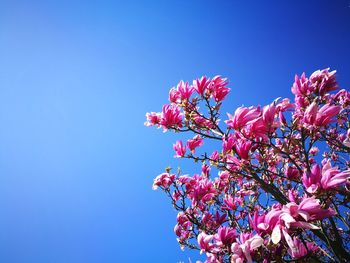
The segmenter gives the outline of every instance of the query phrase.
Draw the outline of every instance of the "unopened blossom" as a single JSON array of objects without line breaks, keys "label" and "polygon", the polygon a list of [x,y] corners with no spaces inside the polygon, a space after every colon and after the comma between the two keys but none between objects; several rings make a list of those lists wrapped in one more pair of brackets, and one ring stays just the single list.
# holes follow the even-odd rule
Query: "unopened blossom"
[{"label": "unopened blossom", "polygon": [[218,151],[215,151],[211,154],[210,159],[212,161],[217,161],[219,159],[219,155]]},{"label": "unopened blossom", "polygon": [[202,174],[206,176],[209,176],[210,168],[210,166],[206,164],[203,164],[202,167]]},{"label": "unopened blossom", "polygon": [[298,179],[300,175],[299,170],[295,167],[287,165],[285,167],[285,174],[288,179]]},{"label": "unopened blossom", "polygon": [[276,126],[276,123],[274,122],[276,113],[277,113],[277,107],[276,107],[273,102],[272,104],[265,106],[262,111],[262,119],[264,122],[267,128],[273,127]]}]

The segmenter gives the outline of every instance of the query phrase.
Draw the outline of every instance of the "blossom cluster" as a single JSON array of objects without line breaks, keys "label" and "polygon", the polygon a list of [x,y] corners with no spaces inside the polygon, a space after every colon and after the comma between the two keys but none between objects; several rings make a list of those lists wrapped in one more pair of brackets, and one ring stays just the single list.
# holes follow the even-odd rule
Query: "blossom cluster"
[{"label": "blossom cluster", "polygon": [[[161,112],[146,113],[146,126],[155,126],[166,131],[186,132],[194,134],[187,141],[177,140],[173,146],[176,158],[185,158],[201,164],[200,172],[193,175],[185,175],[180,172],[172,172],[170,168],[154,179],[153,189],[159,188],[167,194],[178,214],[174,231],[181,247],[195,249],[206,254],[206,263],[231,262],[276,262],[289,261],[308,262],[312,261],[327,262],[334,260],[341,262],[350,262],[350,163],[349,159],[350,147],[350,92],[338,87],[335,72],[326,69],[316,71],[308,77],[304,74],[296,77],[291,89],[295,99],[277,99],[264,106],[239,107],[232,113],[228,113],[226,119],[221,123],[220,108],[230,90],[227,79],[220,76],[209,78],[204,76],[190,83],[182,81],[169,91],[169,103],[164,105]],[[205,153],[200,147],[209,141],[217,141],[221,147]]]}]

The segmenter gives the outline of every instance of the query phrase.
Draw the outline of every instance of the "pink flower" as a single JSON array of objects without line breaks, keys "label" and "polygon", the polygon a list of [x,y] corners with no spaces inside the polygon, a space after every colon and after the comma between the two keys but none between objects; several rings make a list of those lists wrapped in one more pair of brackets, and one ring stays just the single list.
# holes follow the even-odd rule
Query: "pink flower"
[{"label": "pink flower", "polygon": [[328,104],[327,104],[320,108],[320,109],[317,114],[316,118],[315,125],[320,126],[324,126],[334,121],[333,118],[334,117],[339,113],[341,109],[340,106],[332,106]]},{"label": "pink flower", "polygon": [[258,228],[258,225],[264,222],[265,216],[265,214],[259,215],[258,211],[255,211],[252,219],[250,213],[248,217],[249,221],[250,224],[257,233],[260,234],[263,232],[263,229]]},{"label": "pink flower", "polygon": [[169,101],[172,103],[178,103],[180,99],[180,95],[178,91],[174,87],[170,89],[169,94]]},{"label": "pink flower", "polygon": [[175,151],[176,155],[174,156],[175,158],[184,157],[184,156],[186,152],[186,146],[184,146],[181,140],[177,140],[175,144],[173,144],[173,148]]},{"label": "pink flower", "polygon": [[266,127],[265,123],[262,119],[262,117],[258,117],[258,118],[252,121],[250,126],[248,126],[247,131],[248,132],[246,132],[249,137],[254,138],[260,140],[262,139],[265,140],[267,139],[267,135],[270,130],[270,127]]},{"label": "pink flower", "polygon": [[231,258],[232,262],[241,262],[243,263],[245,258],[247,261],[247,263],[252,263],[253,261],[251,255],[252,252],[261,246],[264,242],[264,240],[258,235],[251,237],[250,238],[251,234],[243,234],[241,233],[239,242],[240,243],[236,242],[231,245],[231,250],[233,254]]},{"label": "pink flower", "polygon": [[306,109],[304,114],[304,118],[303,119],[305,123],[312,125],[315,123],[316,118],[318,110],[318,108],[316,102],[312,102]]},{"label": "pink flower", "polygon": [[309,94],[313,91],[313,87],[312,87],[310,82],[307,77],[306,79],[305,73],[303,73],[300,78],[298,75],[295,75],[295,81],[291,89],[292,93],[298,96],[304,96]]},{"label": "pink flower", "polygon": [[194,152],[195,154],[195,149],[198,147],[203,145],[203,141],[200,135],[197,135],[193,137],[194,138],[187,141],[187,146],[193,154]]},{"label": "pink flower", "polygon": [[233,116],[230,114],[228,114],[229,120],[225,121],[226,124],[231,128],[238,130],[240,129],[251,122],[251,121],[256,119],[261,114],[259,109],[252,107],[246,108],[248,107],[239,107],[235,112]]},{"label": "pink flower", "polygon": [[181,99],[182,100],[188,100],[192,94],[194,89],[187,83],[189,82],[180,81],[177,87],[178,92]]},{"label": "pink flower", "polygon": [[210,91],[212,96],[216,102],[219,102],[223,100],[229,92],[231,90],[225,86],[228,84],[227,79],[225,78],[221,78],[221,76],[215,76],[211,81],[208,88]]},{"label": "pink flower", "polygon": [[219,246],[228,246],[232,244],[237,236],[237,234],[236,230],[229,227],[223,226],[219,228],[217,233],[215,236],[216,241],[217,239],[216,245]]},{"label": "pink flower", "polygon": [[305,113],[303,119],[305,123],[312,125],[320,126],[324,126],[334,121],[333,118],[335,116],[339,113],[341,108],[338,106],[332,106],[328,104],[325,105],[319,109],[318,108],[316,102],[313,102],[306,108]]},{"label": "pink flower", "polygon": [[212,161],[217,161],[219,159],[219,155],[218,151],[215,151],[211,154],[210,159]]},{"label": "pink flower", "polygon": [[225,135],[222,140],[223,140],[222,147],[223,149],[223,153],[227,153],[231,151],[233,148],[236,142],[235,136],[231,133],[229,134],[228,135],[228,136]]},{"label": "pink flower", "polygon": [[202,167],[202,175],[207,176],[208,178],[210,170],[210,166],[206,164],[203,164]]},{"label": "pink flower", "polygon": [[192,120],[196,125],[206,128],[210,129],[213,128],[213,124],[212,121],[209,120],[196,113],[193,113],[191,116]]},{"label": "pink flower", "polygon": [[230,195],[226,196],[223,200],[224,204],[225,204],[222,208],[222,209],[227,210],[236,210],[237,207],[235,199]]},{"label": "pink flower", "polygon": [[231,170],[229,171],[234,171],[239,170],[241,165],[244,162],[240,160],[239,159],[232,155],[228,154],[226,157],[226,165],[227,169]]},{"label": "pink flower", "polygon": [[208,235],[203,232],[202,232],[198,235],[197,240],[198,244],[201,249],[201,252],[199,253],[207,252],[209,252],[216,246],[212,243],[210,243],[212,240],[214,236],[212,235]]},{"label": "pink flower", "polygon": [[154,179],[154,181],[152,189],[155,190],[159,187],[164,187],[165,189],[169,188],[172,183],[174,182],[175,178],[175,174],[166,173],[162,173]]},{"label": "pink flower", "polygon": [[[284,112],[289,110],[293,110],[295,107],[295,105],[289,101],[291,100],[287,98],[285,98],[281,100],[276,106],[277,111]],[[277,100],[276,98],[275,103],[277,103],[278,98]]]},{"label": "pink flower", "polygon": [[328,159],[323,166],[322,171],[322,177],[320,182],[323,189],[330,189],[335,187],[346,182],[350,177],[350,170],[346,170],[342,172],[339,171],[337,167],[331,167],[331,163]]},{"label": "pink flower", "polygon": [[293,240],[292,239],[294,249],[292,250],[290,247],[288,250],[288,254],[293,258],[300,258],[304,256],[308,253],[308,251],[312,252],[317,251],[317,248],[313,243],[309,242],[306,241],[306,248],[304,244],[304,243],[300,241],[297,237],[294,237]]},{"label": "pink flower", "polygon": [[262,111],[262,118],[264,122],[267,127],[271,127],[275,125],[274,124],[275,114],[277,113],[277,109],[273,102],[272,104],[265,106]]},{"label": "pink flower", "polygon": [[342,172],[339,171],[337,167],[332,167],[329,159],[324,162],[322,170],[318,164],[313,165],[312,169],[310,174],[304,173],[302,182],[305,187],[307,192],[311,193],[315,193],[318,189],[323,189],[327,190],[336,188],[337,186],[346,182],[350,177],[350,170],[346,170]]},{"label": "pink flower", "polygon": [[308,197],[304,197],[299,205],[293,202],[291,202],[281,208],[276,207],[267,213],[264,219],[264,222],[257,225],[258,229],[271,233],[271,240],[274,244],[278,244],[283,237],[292,251],[295,251],[295,245],[289,233],[290,229],[298,228],[307,229],[320,229],[315,225],[311,224],[310,222],[323,219],[334,215],[335,211],[330,208],[326,209],[321,207],[318,199]]},{"label": "pink flower", "polygon": [[251,148],[252,144],[252,142],[248,140],[247,140],[239,139],[235,145],[235,147],[236,151],[240,158],[247,160],[249,157],[249,152]]},{"label": "pink flower", "polygon": [[160,123],[165,129],[172,128],[182,127],[182,117],[183,117],[181,113],[180,108],[175,105],[164,105],[162,109],[162,111]]},{"label": "pink flower", "polygon": [[304,218],[305,221],[310,221],[319,220],[335,215],[335,211],[333,209],[329,208],[328,209],[322,208],[320,204],[319,205],[319,200],[314,198],[315,197],[307,197],[309,198],[304,198],[298,206],[298,208],[291,211],[296,215],[299,215]]},{"label": "pink flower", "polygon": [[330,91],[336,90],[338,88],[335,76],[336,70],[329,72],[329,68],[326,69],[320,70],[315,71],[310,77],[310,81],[315,88],[315,90],[319,92],[320,95],[324,95],[326,93]]},{"label": "pink flower", "polygon": [[210,202],[217,193],[217,191],[214,187],[213,182],[210,180],[205,176],[194,175],[186,184],[186,188],[187,196],[191,199],[193,207],[194,206],[201,206],[206,203]]},{"label": "pink flower", "polygon": [[311,173],[305,173],[304,172],[302,181],[304,186],[306,187],[306,191],[310,193],[315,193],[318,189],[320,186],[321,173],[321,169],[319,165],[318,164],[314,164],[311,170]]},{"label": "pink flower", "polygon": [[145,126],[148,126],[159,125],[161,120],[161,115],[160,113],[152,112],[150,113],[146,113],[146,119]]},{"label": "pink flower", "polygon": [[206,76],[203,76],[199,79],[193,80],[193,87],[195,90],[199,95],[203,95],[207,88],[210,83],[210,79],[207,79]]},{"label": "pink flower", "polygon": [[298,169],[294,167],[286,165],[285,168],[285,174],[288,179],[298,179],[300,174],[299,173]]}]

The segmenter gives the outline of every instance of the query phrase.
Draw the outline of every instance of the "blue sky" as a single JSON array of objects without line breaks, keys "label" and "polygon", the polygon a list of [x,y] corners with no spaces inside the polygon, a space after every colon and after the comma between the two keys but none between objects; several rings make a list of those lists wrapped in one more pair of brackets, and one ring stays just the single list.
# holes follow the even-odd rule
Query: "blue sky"
[{"label": "blue sky", "polygon": [[211,76],[220,74],[230,78],[232,91],[225,104],[224,111],[232,112],[240,105],[266,104],[278,97],[289,97],[294,74],[328,67],[338,70],[338,77],[341,87],[348,89],[350,85],[350,1],[211,1],[0,1],[0,262],[19,263],[178,262],[198,259],[197,253],[182,252],[177,244],[173,229],[176,215],[163,193],[151,190],[152,181],[168,164],[176,167],[182,164],[188,170],[194,169],[190,164],[173,159],[172,143],[178,138],[173,134],[164,134],[159,130],[143,127],[145,112],[159,110],[166,101],[169,88],[181,79],[188,80],[204,75]]}]

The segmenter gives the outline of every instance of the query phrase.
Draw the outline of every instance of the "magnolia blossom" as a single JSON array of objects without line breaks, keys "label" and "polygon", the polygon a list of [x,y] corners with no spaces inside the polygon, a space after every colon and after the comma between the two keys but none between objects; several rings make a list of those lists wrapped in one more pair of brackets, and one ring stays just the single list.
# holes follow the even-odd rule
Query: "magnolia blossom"
[{"label": "magnolia blossom", "polygon": [[346,170],[342,172],[339,171],[337,167],[332,167],[330,161],[331,160],[326,160],[322,168],[317,164],[313,165],[312,170],[311,168],[311,173],[304,173],[302,181],[306,189],[309,193],[314,193],[320,189],[328,190],[329,189],[333,189],[338,186],[346,182],[350,177],[350,170]]},{"label": "magnolia blossom", "polygon": [[184,145],[183,144],[181,140],[178,140],[173,146],[174,149],[176,154],[174,157],[176,158],[180,157],[184,157],[184,156],[186,152],[186,146]]},{"label": "magnolia blossom", "polygon": [[232,115],[228,113],[229,120],[225,121],[228,126],[233,129],[238,130],[240,129],[251,122],[251,121],[256,119],[261,114],[259,109],[258,108],[250,107],[251,108],[243,107],[239,107],[235,112],[233,116]]},{"label": "magnolia blossom", "polygon": [[303,119],[305,123],[312,125],[320,126],[324,126],[334,121],[334,117],[338,114],[341,108],[338,106],[334,106],[327,104],[318,109],[316,102],[312,102],[307,108],[305,112],[304,119]]},{"label": "magnolia blossom", "polygon": [[166,129],[174,127],[182,127],[182,115],[179,108],[175,105],[164,105],[162,109],[160,124]]},{"label": "magnolia blossom", "polygon": [[188,100],[192,94],[193,92],[193,87],[188,84],[188,82],[180,81],[180,82],[177,86],[177,90],[182,101],[183,100]]},{"label": "magnolia blossom", "polygon": [[[322,219],[335,215],[335,211],[330,208],[326,209],[322,208],[320,204],[318,199],[312,198],[304,198],[298,206],[295,202],[291,202],[281,208],[277,208],[273,209],[269,212],[262,218],[260,218],[264,220],[255,227],[262,231],[267,233],[271,233],[271,240],[274,244],[278,244],[283,236],[288,245],[293,252],[296,249],[288,230],[295,228],[310,229],[319,229],[319,227],[309,222]],[[259,217],[256,219],[259,220]]]},{"label": "magnolia blossom", "polygon": [[243,263],[245,258],[247,262],[248,263],[253,263],[252,256],[251,257],[252,252],[258,248],[263,244],[264,240],[259,235],[255,235],[253,236],[250,234],[241,234],[240,237],[240,241],[236,242],[231,245],[231,250],[233,254],[231,257],[231,262],[234,263]]},{"label": "magnolia blossom", "polygon": [[237,232],[236,230],[229,227],[224,226],[219,228],[216,235],[214,236],[216,241],[216,246],[231,246],[231,245],[235,240],[237,236]]},{"label": "magnolia blossom", "polygon": [[[296,76],[292,88],[294,100],[279,97],[266,106],[239,107],[224,123],[220,123],[222,102],[229,92],[228,81],[220,76],[209,78],[205,76],[189,82],[181,81],[169,91],[170,104],[164,105],[161,112],[146,113],[146,125],[160,127],[167,131],[194,133],[186,142],[177,140],[173,146],[175,157],[185,158],[195,162],[197,170],[192,174],[182,174],[180,168],[175,176],[168,171],[154,178],[153,189],[160,188],[170,199],[172,206],[178,213],[177,220],[174,231],[181,248],[197,249],[206,255],[205,263],[262,262],[280,262],[289,260],[307,262],[316,258],[323,262],[334,260],[338,262],[350,262],[347,243],[349,228],[348,223],[348,200],[350,188],[350,171],[349,167],[350,139],[349,119],[350,115],[350,92],[344,89],[337,92],[332,92],[338,88],[334,71],[324,69],[316,71],[308,78],[304,72],[301,76]],[[200,153],[195,151],[206,142],[206,146],[201,149]]]},{"label": "magnolia blossom", "polygon": [[146,113],[146,117],[147,121],[145,123],[146,127],[147,126],[159,125],[161,120],[161,115],[160,113],[152,112],[150,113]]},{"label": "magnolia blossom", "polygon": [[[305,256],[308,252],[308,251],[313,252],[317,251],[318,250],[314,243],[305,241],[305,243],[301,242],[299,238],[295,237],[294,236],[292,240],[293,244],[293,247],[294,249],[289,248],[288,250],[288,254],[293,258],[300,258]],[[305,245],[306,243],[306,247]]]},{"label": "magnolia blossom", "polygon": [[212,235],[208,235],[203,232],[201,232],[198,236],[197,240],[198,240],[199,247],[201,248],[201,253],[206,252],[210,252],[215,246],[215,244],[209,242],[213,241],[212,240],[214,236]]},{"label": "magnolia blossom", "polygon": [[227,87],[226,87],[228,83],[225,78],[221,78],[221,76],[215,76],[210,82],[208,88],[211,93],[211,95],[217,103],[223,100],[229,92],[231,90]]},{"label": "magnolia blossom", "polygon": [[166,189],[170,187],[170,185],[174,182],[175,178],[175,174],[163,173],[162,173],[154,179],[153,188],[153,190],[155,190],[160,186],[166,188]]},{"label": "magnolia blossom", "polygon": [[322,95],[326,93],[337,89],[337,83],[335,77],[336,70],[329,72],[329,68],[321,70],[319,70],[315,71],[310,77],[310,81],[317,92]]},{"label": "magnolia blossom", "polygon": [[190,150],[193,154],[194,153],[196,148],[203,145],[203,141],[201,137],[198,135],[197,135],[193,137],[194,138],[187,141],[187,146]]},{"label": "magnolia blossom", "polygon": [[313,88],[308,78],[307,79],[305,73],[303,73],[300,77],[297,75],[295,75],[295,81],[291,89],[292,93],[296,95],[297,96],[303,96],[309,94],[313,91]]},{"label": "magnolia blossom", "polygon": [[196,92],[200,95],[203,95],[208,87],[210,83],[210,79],[205,76],[204,76],[199,79],[193,80],[193,87]]}]

